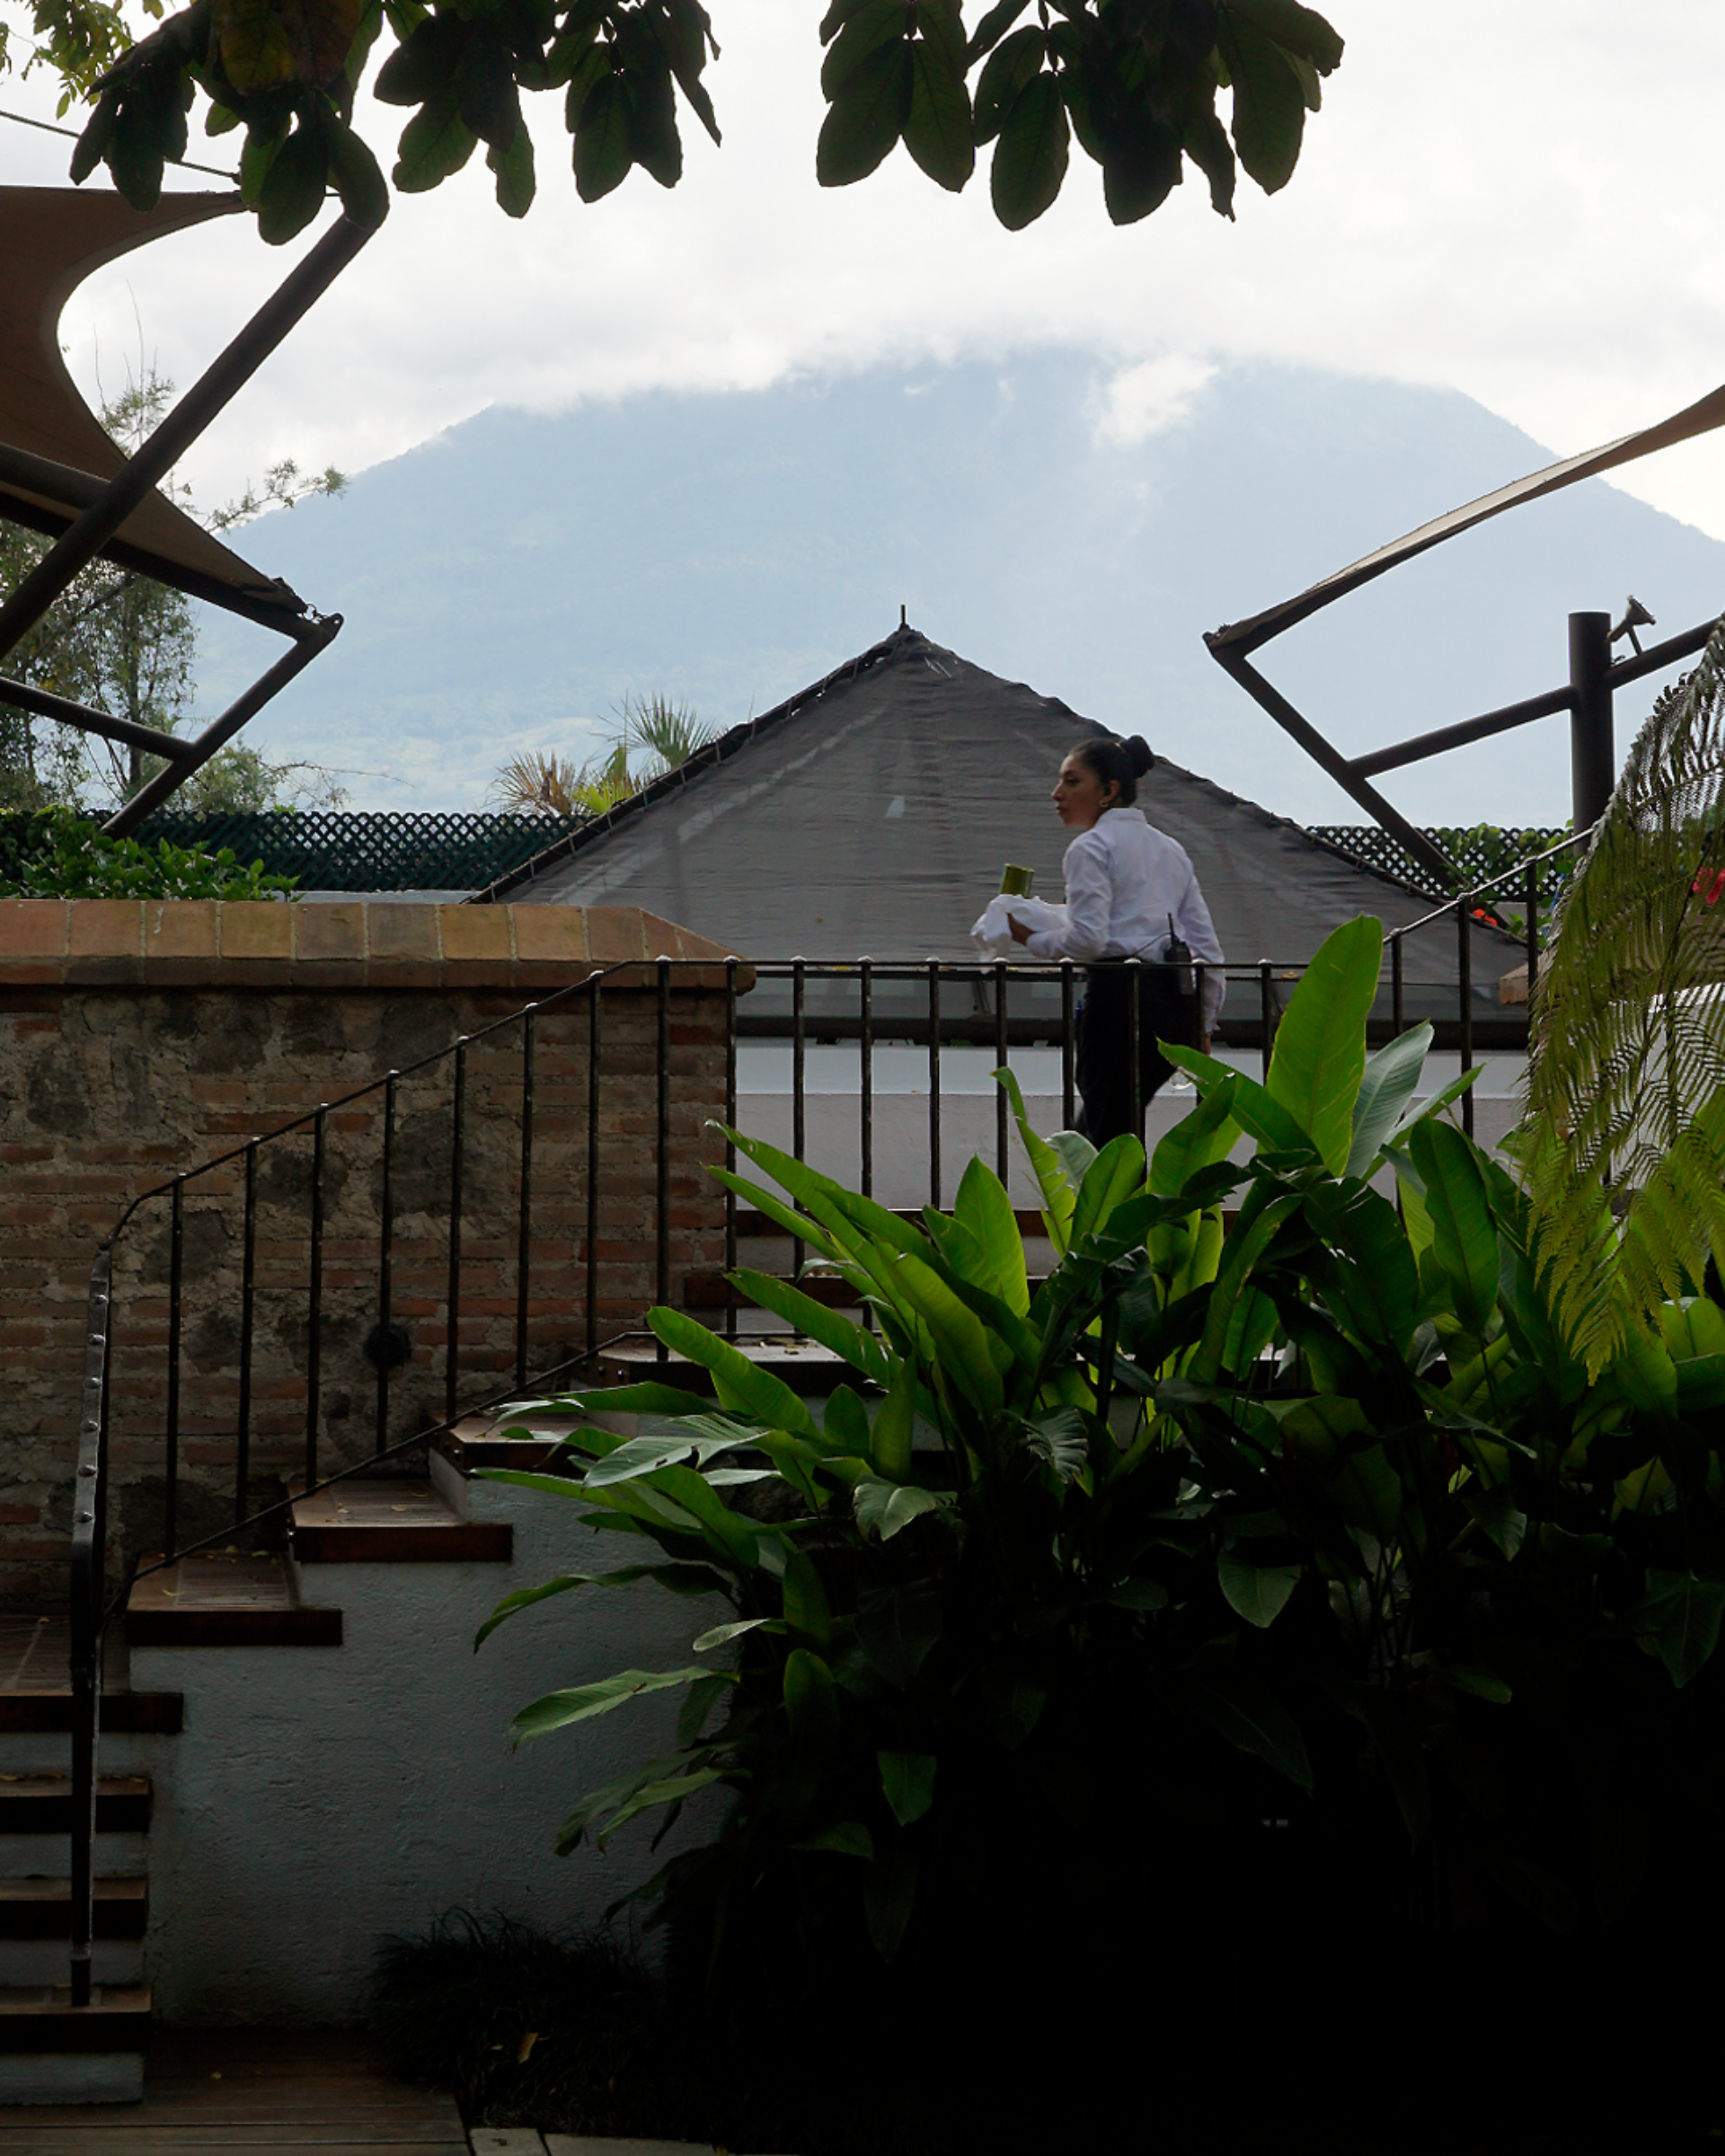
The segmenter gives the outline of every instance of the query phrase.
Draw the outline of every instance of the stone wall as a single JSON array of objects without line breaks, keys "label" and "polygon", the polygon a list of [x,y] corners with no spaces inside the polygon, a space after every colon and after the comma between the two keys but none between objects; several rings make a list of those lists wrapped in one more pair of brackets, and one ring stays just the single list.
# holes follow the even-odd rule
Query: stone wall
[{"label": "stone wall", "polygon": [[[116,1248],[111,1378],[111,1545],[124,1555],[161,1545],[165,1503],[173,1212],[163,1188],[182,1173],[179,1318],[180,1541],[233,1521],[243,1429],[246,1508],[270,1501],[306,1462],[309,1422],[324,1471],[438,1423],[446,1409],[455,1063],[450,1045],[602,968],[597,1314],[600,1338],[639,1322],[654,1293],[657,1223],[658,968],[641,961],[668,956],[669,1260],[674,1300],[686,1271],[722,1263],[723,1197],[702,1166],[717,1153],[706,1121],[723,1111],[726,978],[717,947],[635,909],[60,901],[0,901],[0,1600],[16,1607],[57,1599],[63,1586],[90,1268],[99,1242],[127,1215]],[[516,1350],[524,1029],[515,1022],[471,1043],[465,1058],[457,1404],[509,1386]],[[577,1355],[586,1344],[589,995],[583,993],[536,1016],[527,1334],[530,1370]],[[311,1401],[313,1127],[270,1136],[326,1102],[317,1402]],[[341,1099],[397,1067],[389,1181],[392,1341],[380,1331],[385,1091]],[[248,1262],[255,1312],[248,1340],[241,1320]]]}]

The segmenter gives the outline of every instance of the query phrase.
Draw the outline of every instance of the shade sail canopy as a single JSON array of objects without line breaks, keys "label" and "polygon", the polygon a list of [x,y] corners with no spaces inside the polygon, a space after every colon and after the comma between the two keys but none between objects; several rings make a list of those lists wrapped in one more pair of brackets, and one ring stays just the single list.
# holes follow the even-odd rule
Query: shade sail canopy
[{"label": "shade sail canopy", "polygon": [[1242,622],[1224,625],[1206,639],[1213,649],[1248,652],[1397,565],[1491,518],[1527,502],[1709,432],[1725,422],[1725,384],[1667,420],[1588,452],[1561,461],[1445,514],[1331,575],[1300,594]]},{"label": "shade sail canopy", "polygon": [[[242,208],[237,193],[165,195],[152,212],[135,211],[116,194],[65,188],[0,188],[0,515],[53,534],[65,527],[122,468],[126,458],[85,405],[63,363],[58,340],[59,316],[77,284],[102,265],[144,243]],[[106,552],[119,561],[253,618],[299,617],[305,606],[288,586],[256,570],[157,492],[152,492],[128,518]]]},{"label": "shade sail canopy", "polygon": [[[687,924],[746,959],[976,959],[969,932],[1011,861],[1033,867],[1037,894],[1059,899],[1066,833],[1048,798],[1061,758],[1075,743],[1102,730],[1059,701],[995,676],[904,628],[830,677],[721,738],[669,777],[493,885],[489,895],[518,903],[637,906]],[[1432,912],[1429,898],[1191,772],[1162,759],[1139,787],[1139,806],[1192,856],[1226,956],[1233,964],[1306,960],[1331,930],[1364,911],[1400,926]],[[1456,926],[1448,920],[1410,945],[1409,977],[1450,989],[1432,1008],[1453,1015],[1458,959]],[[1496,1003],[1497,979],[1521,954],[1507,938],[1477,927],[1473,975],[1482,1006]]]}]

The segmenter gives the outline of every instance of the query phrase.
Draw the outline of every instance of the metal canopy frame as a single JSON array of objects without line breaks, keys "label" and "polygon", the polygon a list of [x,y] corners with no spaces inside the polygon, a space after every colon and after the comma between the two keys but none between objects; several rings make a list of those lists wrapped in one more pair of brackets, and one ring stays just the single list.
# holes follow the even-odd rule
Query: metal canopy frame
[{"label": "metal canopy frame", "polygon": [[370,233],[342,215],[114,475],[104,480],[0,444],[0,516],[53,537],[51,549],[0,606],[0,665],[97,556],[264,624],[287,637],[292,645],[199,735],[186,738],[142,726],[0,674],[0,703],[147,751],[164,759],[164,769],[102,825],[116,837],[132,831],[220,749],[341,632],[341,615],[322,615],[296,598],[292,606],[267,604],[234,587],[128,543],[118,535],[128,518],[364,246]]},{"label": "metal canopy frame", "polygon": [[[1299,594],[1239,623],[1225,624],[1204,637],[1212,657],[1321,767],[1417,861],[1447,883],[1455,866],[1370,783],[1376,776],[1565,711],[1570,714],[1572,806],[1578,832],[1597,823],[1614,789],[1616,770],[1612,701],[1617,689],[1703,650],[1716,625],[1717,616],[1643,651],[1635,631],[1653,619],[1632,597],[1614,628],[1607,614],[1586,612],[1570,615],[1570,678],[1557,688],[1361,755],[1347,757],[1251,662],[1251,654],[1278,635],[1404,561],[1520,505],[1725,425],[1725,384],[1664,421],[1535,473],[1428,523]],[[1611,648],[1627,636],[1635,656],[1614,662]]]}]

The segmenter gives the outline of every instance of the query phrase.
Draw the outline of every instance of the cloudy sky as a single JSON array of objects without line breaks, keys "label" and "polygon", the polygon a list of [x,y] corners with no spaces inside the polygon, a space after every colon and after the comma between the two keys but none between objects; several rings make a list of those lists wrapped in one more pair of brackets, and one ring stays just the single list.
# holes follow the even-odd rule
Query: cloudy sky
[{"label": "cloudy sky", "polygon": [[[1062,201],[1031,232],[1010,236],[993,224],[982,176],[959,199],[942,194],[898,153],[871,181],[836,194],[815,186],[819,0],[711,0],[723,53],[711,75],[726,139],[717,151],[693,129],[684,183],[668,194],[641,174],[592,209],[575,199],[555,100],[537,100],[541,198],[519,225],[495,210],[480,160],[432,196],[401,200],[364,257],[249,391],[190,473],[207,498],[225,493],[279,455],[359,471],[493,403],[549,410],[645,388],[761,385],[788,374],[990,355],[1055,342],[1096,353],[1116,375],[1096,425],[1122,441],[1172,422],[1218,360],[1263,357],[1461,390],[1563,454],[1662,416],[1725,379],[1725,255],[1718,246],[1718,112],[1725,82],[1725,13],[1689,1],[1505,0],[1333,0],[1348,48],[1291,187],[1274,199],[1243,186],[1237,224],[1218,220],[1194,183],[1144,225],[1119,233],[1105,223],[1096,170],[1077,156]],[[140,344],[181,384],[288,265],[238,221],[167,241],[86,285],[65,317],[71,359],[82,380],[114,379]],[[1725,539],[1725,443],[1652,459],[1622,482],[1655,504]],[[65,145],[0,125],[0,172],[19,181],[62,176]],[[44,84],[0,81],[0,107],[50,111]],[[367,128],[385,153],[403,116],[372,105]]]}]

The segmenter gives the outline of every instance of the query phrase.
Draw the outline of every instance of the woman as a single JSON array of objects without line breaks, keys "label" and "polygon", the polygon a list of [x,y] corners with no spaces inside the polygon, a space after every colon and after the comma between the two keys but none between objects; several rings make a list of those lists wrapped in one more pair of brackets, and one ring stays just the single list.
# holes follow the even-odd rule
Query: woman
[{"label": "woman", "polygon": [[[1103,737],[1081,742],[1065,759],[1051,799],[1063,823],[1076,833],[1064,857],[1068,927],[1032,932],[1013,918],[1011,933],[1038,959],[1083,961],[1089,968],[1076,1026],[1076,1083],[1084,1103],[1077,1127],[1098,1146],[1126,1132],[1143,1135],[1144,1107],[1174,1070],[1155,1045],[1163,1039],[1207,1049],[1224,998],[1223,956],[1190,858],[1176,842],[1149,825],[1136,803],[1137,781],[1155,761],[1143,738]],[[1171,935],[1171,930],[1205,966],[1201,1013],[1197,993],[1181,993],[1179,974],[1161,963]],[[1121,968],[1099,966],[1096,960],[1137,958],[1146,961],[1137,983],[1138,1098],[1132,1098],[1133,977]]]}]

